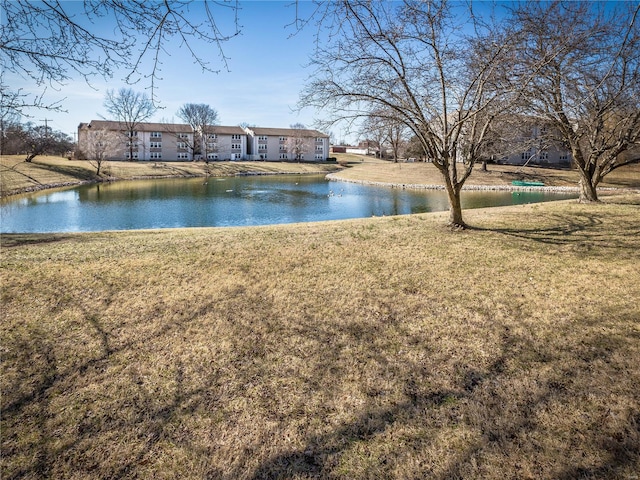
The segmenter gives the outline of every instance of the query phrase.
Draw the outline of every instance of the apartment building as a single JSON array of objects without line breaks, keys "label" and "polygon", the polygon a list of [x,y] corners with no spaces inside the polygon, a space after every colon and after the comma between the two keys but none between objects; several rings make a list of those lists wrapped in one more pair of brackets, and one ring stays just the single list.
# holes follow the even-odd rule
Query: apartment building
[{"label": "apartment building", "polygon": [[250,127],[245,129],[247,136],[247,158],[253,160],[282,161],[323,161],[329,157],[329,136],[316,130]]},{"label": "apartment building", "polygon": [[510,135],[503,135],[507,140],[502,140],[500,151],[496,156],[497,162],[514,165],[533,165],[563,167],[570,167],[572,160],[571,152],[559,141],[560,136],[548,127],[539,125],[534,119],[523,117],[516,126],[511,127],[509,131]]},{"label": "apartment building", "polygon": [[95,158],[99,156],[107,160],[180,161],[205,160],[209,161],[250,160],[267,160],[276,161],[291,160],[318,161],[325,160],[329,155],[329,136],[318,131],[304,129],[248,128],[225,126],[211,126],[204,132],[194,132],[190,126],[185,124],[155,123],[140,123],[131,135],[118,121],[94,120],[88,123],[81,123],[78,128],[78,149],[85,158]]}]

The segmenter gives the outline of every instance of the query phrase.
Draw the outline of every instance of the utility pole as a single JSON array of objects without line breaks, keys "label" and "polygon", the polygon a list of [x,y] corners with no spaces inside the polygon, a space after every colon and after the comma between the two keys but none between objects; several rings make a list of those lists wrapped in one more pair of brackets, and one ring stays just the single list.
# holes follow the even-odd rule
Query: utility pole
[{"label": "utility pole", "polygon": [[39,121],[43,121],[45,124],[45,145],[44,152],[42,152],[46,155],[48,154],[47,151],[49,147],[49,143],[48,140],[49,138],[48,121],[50,121],[53,119],[48,119],[45,117],[46,118]]},{"label": "utility pole", "polygon": [[53,119],[48,119],[47,118],[39,120],[42,121],[45,123],[45,136],[48,137],[48,121],[50,121]]}]

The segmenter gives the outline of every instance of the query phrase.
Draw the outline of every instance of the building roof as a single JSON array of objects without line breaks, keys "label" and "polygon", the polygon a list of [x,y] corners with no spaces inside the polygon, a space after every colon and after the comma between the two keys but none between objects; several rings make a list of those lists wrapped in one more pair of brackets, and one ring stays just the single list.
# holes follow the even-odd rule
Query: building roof
[{"label": "building roof", "polygon": [[300,129],[300,130],[289,128],[277,128],[255,127],[249,127],[248,130],[252,131],[254,135],[275,136],[290,136],[293,131],[299,131],[302,137],[319,137],[328,138],[329,136],[317,130],[307,129]]},{"label": "building roof", "polygon": [[[148,132],[153,131],[177,133],[191,133],[192,129],[190,125],[185,124],[165,123],[153,123],[143,122],[136,125],[136,131],[141,131]],[[85,123],[80,123],[79,128],[101,129],[110,130],[122,130],[122,123],[117,121],[105,120],[93,120],[87,124]],[[238,126],[211,126],[207,128],[211,133],[224,134],[245,134],[244,130]]]}]

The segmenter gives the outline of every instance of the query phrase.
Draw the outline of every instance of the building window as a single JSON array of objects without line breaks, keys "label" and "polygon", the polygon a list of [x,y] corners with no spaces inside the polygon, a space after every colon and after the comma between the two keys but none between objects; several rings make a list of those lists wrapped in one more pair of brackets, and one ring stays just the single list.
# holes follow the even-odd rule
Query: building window
[{"label": "building window", "polygon": [[136,137],[138,136],[138,132],[136,131],[132,132],[127,132],[127,136],[130,137]]},{"label": "building window", "polygon": [[241,135],[239,134],[232,134],[232,140],[239,140],[241,139]]},{"label": "building window", "polygon": [[531,157],[531,151],[526,151],[521,154],[521,159],[524,160],[529,160]]},{"label": "building window", "polygon": [[133,153],[133,157],[131,157],[129,152],[127,152],[125,157],[127,158],[125,159],[131,159],[129,158],[138,159],[138,153],[136,152]]},{"label": "building window", "polygon": [[151,132],[150,134],[150,138],[162,138],[162,132]]},{"label": "building window", "polygon": [[286,137],[281,136],[280,138],[279,136],[279,141],[282,142],[286,142]]},{"label": "building window", "polygon": [[180,160],[188,160],[189,158],[189,154],[187,153],[178,153],[177,155],[177,159]]},{"label": "building window", "polygon": [[265,160],[267,159],[267,155],[265,154],[260,154],[259,157],[260,160]]},{"label": "building window", "polygon": [[210,134],[207,136],[208,140],[216,140],[217,138],[217,134]]},{"label": "building window", "polygon": [[547,161],[549,157],[548,152],[546,151],[541,151],[539,154],[539,159],[542,161]]},{"label": "building window", "polygon": [[162,143],[160,142],[153,142],[153,141],[149,143],[149,147],[152,148],[162,148]]},{"label": "building window", "polygon": [[267,149],[267,145],[265,144],[259,144],[258,146],[258,150],[262,150],[266,151]]},{"label": "building window", "polygon": [[280,145],[279,148],[280,151],[286,151],[287,149],[286,145]]},{"label": "building window", "polygon": [[568,159],[568,154],[566,153],[560,153],[559,158],[559,160],[563,161],[567,161]]},{"label": "building window", "polygon": [[240,150],[241,148],[241,144],[232,143],[231,145],[231,149],[234,150]]},{"label": "building window", "polygon": [[189,134],[185,133],[180,133],[179,135],[178,133],[178,138],[183,139],[187,139],[189,138]]},{"label": "building window", "polygon": [[288,154],[284,153],[282,153],[279,155],[279,159],[284,159],[284,160],[288,159]]},{"label": "building window", "polygon": [[316,143],[323,143],[323,138],[319,137],[316,138]]},{"label": "building window", "polygon": [[185,142],[178,142],[177,144],[177,148],[181,149],[185,149],[188,148],[188,144]]},{"label": "building window", "polygon": [[130,141],[126,143],[126,146],[129,147],[138,147],[138,145],[137,141],[134,142]]},{"label": "building window", "polygon": [[319,145],[316,145],[316,152],[323,152],[324,150],[323,146]]},{"label": "building window", "polygon": [[266,136],[259,136],[258,139],[260,141],[267,141],[268,139],[268,137]]},{"label": "building window", "polygon": [[162,153],[160,152],[150,152],[150,159],[161,159],[162,157]]},{"label": "building window", "polygon": [[321,154],[316,154],[315,156],[315,160],[323,160],[323,157],[325,157]]},{"label": "building window", "polygon": [[207,159],[212,160],[217,160],[218,158],[218,154],[216,153],[211,153],[207,154]]}]

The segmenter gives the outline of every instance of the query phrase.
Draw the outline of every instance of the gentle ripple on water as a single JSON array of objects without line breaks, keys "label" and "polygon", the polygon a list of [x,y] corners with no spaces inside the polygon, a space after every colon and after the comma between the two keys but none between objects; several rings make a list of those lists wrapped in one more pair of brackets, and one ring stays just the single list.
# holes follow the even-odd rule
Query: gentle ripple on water
[{"label": "gentle ripple on water", "polygon": [[[243,226],[318,221],[430,212],[449,209],[444,191],[395,189],[340,182],[328,182],[323,175],[280,175],[273,176],[146,180],[87,185],[69,189],[32,193],[4,199],[0,205],[0,233],[33,233],[222,226]],[[577,197],[573,194],[538,192],[469,192],[462,193],[463,208],[472,208],[529,203]]]}]

